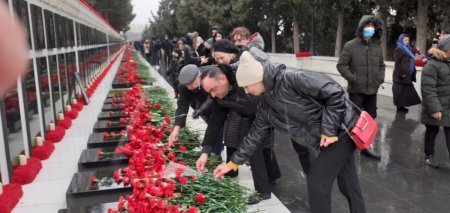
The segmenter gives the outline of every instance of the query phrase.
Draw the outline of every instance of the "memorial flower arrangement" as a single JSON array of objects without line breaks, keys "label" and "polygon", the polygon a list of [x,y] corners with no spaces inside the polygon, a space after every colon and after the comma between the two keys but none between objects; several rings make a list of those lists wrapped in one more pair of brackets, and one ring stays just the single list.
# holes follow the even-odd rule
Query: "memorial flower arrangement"
[{"label": "memorial flower arrangement", "polygon": [[[192,167],[200,154],[199,147],[199,138],[197,133],[186,130],[182,131],[179,142],[172,144],[168,143],[167,138],[172,128],[170,115],[175,114],[166,93],[159,88],[153,88],[144,91],[138,84],[131,89],[120,96],[126,98],[126,107],[124,111],[129,113],[130,117],[127,133],[130,142],[117,148],[114,154],[123,154],[129,157],[129,166],[115,171],[113,177],[117,184],[121,183],[133,187],[133,194],[119,198],[117,209],[109,209],[108,213],[125,212],[236,212],[245,212],[247,200],[253,192],[230,179],[220,180],[214,179],[211,174],[198,174]],[[207,165],[211,170],[221,162],[220,158],[211,157]],[[94,176],[90,182],[98,185],[98,180]],[[103,137],[110,137],[111,133],[106,133]]]},{"label": "memorial flower arrangement", "polygon": [[131,50],[128,50],[125,54],[124,59],[117,73],[116,72],[116,77],[113,83],[120,84],[132,85],[137,84],[151,84],[155,79],[151,77],[149,73],[146,71],[148,71],[148,67],[141,62],[137,62],[132,59],[131,60],[132,55],[135,60],[137,58],[136,53],[133,54]]}]

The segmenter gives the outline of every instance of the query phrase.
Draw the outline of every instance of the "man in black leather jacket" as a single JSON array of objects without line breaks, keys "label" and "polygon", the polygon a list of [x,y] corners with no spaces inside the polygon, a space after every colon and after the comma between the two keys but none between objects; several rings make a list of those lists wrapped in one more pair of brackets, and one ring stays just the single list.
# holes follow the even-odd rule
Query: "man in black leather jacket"
[{"label": "man in black leather jacket", "polygon": [[[342,87],[328,76],[318,73],[288,69],[283,65],[275,66],[265,61],[264,66],[253,58],[249,52],[243,52],[236,75],[239,86],[244,87],[246,93],[264,98],[258,108],[256,118],[251,129],[237,150],[226,165],[219,165],[214,172],[216,178],[222,178],[224,173],[235,169],[246,161],[257,149],[263,145],[262,138],[269,134],[268,130],[273,128],[290,134],[292,140],[305,146],[320,149],[320,153],[312,165],[307,176],[309,201],[312,213],[326,213],[331,212],[331,193],[333,182],[337,177],[339,189],[348,200],[351,212],[366,212],[356,170],[353,154],[356,148],[355,144],[341,127],[342,124],[351,129],[356,121],[358,116],[353,108],[345,98],[345,93]],[[210,87],[205,89],[207,93],[211,91]]]}]

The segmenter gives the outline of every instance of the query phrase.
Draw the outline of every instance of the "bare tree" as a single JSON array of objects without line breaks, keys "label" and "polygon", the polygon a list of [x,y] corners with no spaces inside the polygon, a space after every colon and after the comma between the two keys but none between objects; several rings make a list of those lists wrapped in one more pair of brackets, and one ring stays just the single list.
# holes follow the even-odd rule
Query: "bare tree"
[{"label": "bare tree", "polygon": [[271,49],[272,53],[276,53],[276,28],[275,21],[271,26]]},{"label": "bare tree", "polygon": [[335,57],[339,57],[341,53],[343,44],[343,38],[344,20],[344,10],[343,8],[339,11],[338,16],[338,22],[336,34],[336,38],[335,53]]},{"label": "bare tree", "polygon": [[383,33],[381,37],[381,42],[383,57],[385,60],[387,57],[387,29],[386,25],[388,24],[387,21],[387,16],[388,12],[386,7],[383,5],[381,5],[378,11],[378,17],[380,18],[383,23],[382,27],[383,29]]},{"label": "bare tree", "polygon": [[427,28],[428,18],[428,0],[418,0],[418,4],[416,20],[417,31],[416,32],[417,37],[416,38],[416,45],[420,50],[425,51],[426,51],[426,34],[428,27]]},{"label": "bare tree", "polygon": [[296,53],[300,51],[299,42],[299,24],[297,20],[295,19],[294,18],[293,25],[293,47],[294,53]]}]

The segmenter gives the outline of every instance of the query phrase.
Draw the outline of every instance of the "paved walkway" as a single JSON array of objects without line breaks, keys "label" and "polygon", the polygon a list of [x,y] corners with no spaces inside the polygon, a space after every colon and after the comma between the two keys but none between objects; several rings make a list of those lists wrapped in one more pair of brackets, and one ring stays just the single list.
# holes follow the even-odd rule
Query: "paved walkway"
[{"label": "paved walkway", "polygon": [[[384,212],[406,213],[425,212],[434,213],[450,211],[450,180],[449,158],[445,142],[443,131],[441,130],[437,138],[436,149],[436,158],[446,163],[446,168],[436,169],[429,168],[424,165],[423,143],[425,128],[420,122],[420,106],[410,107],[410,113],[397,113],[390,97],[378,96],[378,122],[380,129],[374,144],[375,150],[382,155],[382,161],[375,161],[362,156],[356,153],[356,162],[366,206],[367,212],[379,213]],[[273,190],[274,194],[293,212],[309,212],[306,184],[306,179],[302,171],[297,157],[285,135],[278,134],[275,149],[282,172],[281,182]],[[335,184],[332,195],[332,204],[333,212],[349,212],[347,202]]]}]

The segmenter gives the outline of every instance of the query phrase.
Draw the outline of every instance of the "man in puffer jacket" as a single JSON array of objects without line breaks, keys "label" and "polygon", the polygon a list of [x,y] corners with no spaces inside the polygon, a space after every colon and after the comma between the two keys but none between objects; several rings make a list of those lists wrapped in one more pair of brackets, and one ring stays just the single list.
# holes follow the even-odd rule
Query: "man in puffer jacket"
[{"label": "man in puffer jacket", "polygon": [[342,87],[328,76],[318,73],[287,69],[285,65],[275,66],[268,62],[263,66],[251,56],[249,52],[244,52],[240,59],[240,64],[236,74],[238,85],[244,88],[246,93],[255,96],[262,96],[263,100],[258,107],[256,118],[249,132],[237,150],[226,165],[219,165],[214,172],[216,178],[222,178],[225,173],[235,169],[246,161],[257,149],[263,145],[262,138],[266,137],[270,128],[274,128],[280,131],[290,134],[293,142],[320,150],[318,157],[313,163],[307,176],[309,202],[312,213],[326,213],[331,212],[331,193],[333,182],[337,178],[340,191],[347,198],[351,212],[365,212],[365,207],[360,187],[353,154],[356,148],[354,143],[342,128],[342,124],[351,129],[354,125],[358,116],[351,104],[345,99],[345,93]]},{"label": "man in puffer jacket", "polygon": [[[341,55],[337,64],[337,68],[343,78],[347,80],[348,84],[347,91],[348,91],[350,100],[354,102],[360,108],[368,112],[373,118],[377,118],[377,93],[380,86],[384,81],[385,75],[385,68],[380,39],[383,33],[382,26],[382,22],[378,19],[369,15],[364,15],[359,22],[356,32],[357,37],[349,41],[345,44]],[[381,157],[370,149],[361,151],[361,154],[365,155],[371,158],[379,160]]]},{"label": "man in puffer jacket", "polygon": [[[216,66],[205,66],[206,71],[201,73],[202,88],[214,98],[214,103],[218,106],[224,108],[227,116],[226,120],[220,117],[220,113],[213,113],[209,120],[220,119],[224,125],[224,144],[226,147],[228,161],[237,148],[242,142],[244,137],[248,132],[255,118],[256,110],[261,98],[246,95],[243,89],[238,87],[234,72],[230,66],[226,65],[220,65]],[[272,145],[273,138],[269,136],[260,139],[266,145],[257,149],[249,158],[255,189],[259,194],[261,199],[256,199],[253,196],[248,202],[249,205],[255,204],[262,200],[271,198],[271,183],[275,182],[281,176],[275,155],[273,152]],[[207,159],[207,151],[211,149],[212,144],[202,143],[202,154],[196,164],[197,170],[201,172],[205,172],[204,166]],[[237,169],[227,174],[230,176],[236,176]]]}]

